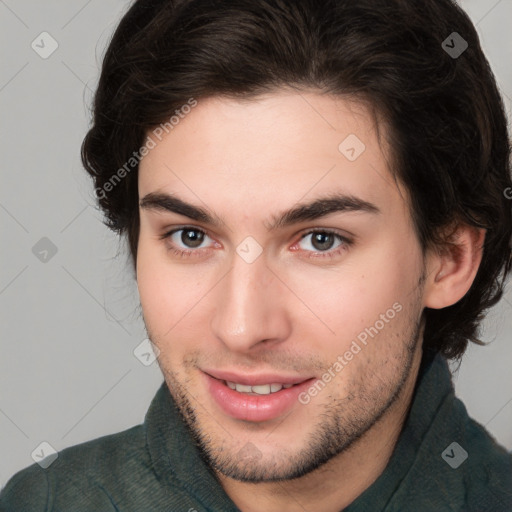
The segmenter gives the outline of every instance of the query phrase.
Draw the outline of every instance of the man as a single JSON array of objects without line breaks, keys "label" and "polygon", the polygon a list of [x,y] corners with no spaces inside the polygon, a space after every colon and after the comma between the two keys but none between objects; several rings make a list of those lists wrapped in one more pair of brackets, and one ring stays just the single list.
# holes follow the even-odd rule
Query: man
[{"label": "man", "polygon": [[0,496],[1,510],[146,511],[505,511],[512,510],[512,459],[455,399],[446,358],[461,358],[469,341],[478,343],[478,328],[485,311],[500,299],[510,266],[512,218],[506,190],[511,187],[507,125],[502,103],[473,25],[457,5],[447,0],[318,1],[314,0],[138,0],[124,16],[107,50],[94,105],[94,123],[85,140],[81,153],[109,227],[127,236],[148,336],[155,346],[165,381],[152,403],[143,425],[64,450],[46,470],[35,465],[14,475]]}]

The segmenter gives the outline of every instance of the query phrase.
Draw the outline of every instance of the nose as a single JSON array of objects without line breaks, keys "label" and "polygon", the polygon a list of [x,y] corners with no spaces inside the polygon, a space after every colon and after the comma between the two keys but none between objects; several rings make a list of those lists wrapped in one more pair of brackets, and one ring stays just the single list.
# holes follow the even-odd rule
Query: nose
[{"label": "nose", "polygon": [[215,300],[217,304],[211,322],[211,328],[214,335],[231,351],[240,353],[258,350],[264,346],[270,348],[284,341],[289,337],[291,330],[290,316],[287,307],[289,291],[278,276],[277,272],[269,266],[264,252],[254,261],[249,263],[235,253],[233,257],[231,269],[215,288],[216,294]]}]

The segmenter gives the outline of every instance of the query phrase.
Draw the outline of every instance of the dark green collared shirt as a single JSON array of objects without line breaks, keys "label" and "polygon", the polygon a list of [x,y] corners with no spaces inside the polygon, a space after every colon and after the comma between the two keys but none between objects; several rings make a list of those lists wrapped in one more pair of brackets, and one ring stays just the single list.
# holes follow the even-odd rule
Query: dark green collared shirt
[{"label": "dark green collared shirt", "polygon": [[[203,460],[177,410],[164,382],[152,402],[143,424],[122,432],[97,439],[61,451],[57,459],[45,470],[35,464],[15,474],[0,493],[0,511],[5,512],[154,512],[234,512],[238,511]],[[454,395],[449,368],[442,357],[426,353],[423,359],[411,408],[392,456],[385,470],[377,480],[344,511],[347,512],[512,512],[512,455],[496,443],[483,427],[468,417],[465,407]]]}]

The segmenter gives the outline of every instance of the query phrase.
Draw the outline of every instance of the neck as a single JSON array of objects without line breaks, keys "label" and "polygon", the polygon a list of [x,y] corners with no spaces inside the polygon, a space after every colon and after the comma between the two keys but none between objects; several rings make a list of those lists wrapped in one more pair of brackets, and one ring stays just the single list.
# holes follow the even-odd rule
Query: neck
[{"label": "neck", "polygon": [[369,487],[384,471],[392,454],[411,405],[422,354],[421,348],[416,352],[409,376],[398,398],[380,419],[362,436],[343,452],[316,470],[300,478],[286,481],[254,484],[236,481],[217,472],[219,481],[230,498],[242,512],[302,512],[306,510],[321,510],[325,512],[338,512],[348,506]]}]

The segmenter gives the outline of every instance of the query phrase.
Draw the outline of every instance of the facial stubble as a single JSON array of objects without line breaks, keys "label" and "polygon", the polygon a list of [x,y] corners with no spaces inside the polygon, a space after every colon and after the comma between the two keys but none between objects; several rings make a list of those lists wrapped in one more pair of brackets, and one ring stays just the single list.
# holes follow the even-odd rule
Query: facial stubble
[{"label": "facial stubble", "polygon": [[[301,477],[317,469],[350,447],[376,424],[397,401],[404,389],[413,367],[414,355],[421,336],[421,322],[417,321],[401,354],[395,361],[397,379],[371,389],[366,385],[367,380],[364,375],[360,376],[360,385],[357,396],[354,391],[349,391],[347,396],[341,397],[329,396],[320,413],[315,413],[315,417],[321,418],[313,427],[305,442],[304,447],[295,453],[286,452],[286,447],[279,451],[280,458],[273,456],[270,460],[264,458],[256,445],[250,442],[241,447],[234,447],[237,438],[215,419],[199,401],[187,391],[187,382],[182,383],[175,372],[164,366],[159,358],[159,363],[176,406],[204,461],[213,469],[234,480],[255,483],[284,481]],[[216,439],[201,425],[200,414],[209,415],[218,427],[216,436],[221,436],[222,440]],[[194,363],[189,360],[186,366],[195,367]],[[383,385],[387,392],[384,398],[382,391]]]}]

